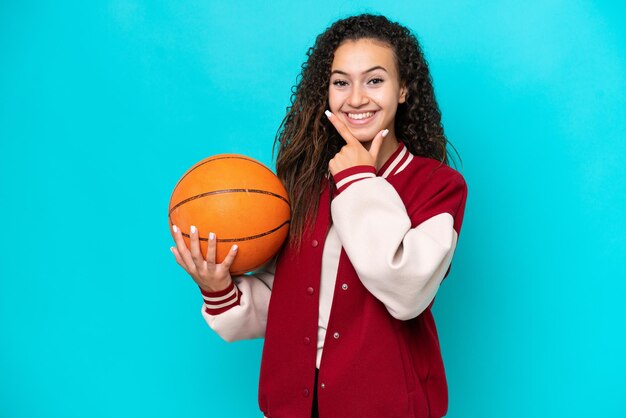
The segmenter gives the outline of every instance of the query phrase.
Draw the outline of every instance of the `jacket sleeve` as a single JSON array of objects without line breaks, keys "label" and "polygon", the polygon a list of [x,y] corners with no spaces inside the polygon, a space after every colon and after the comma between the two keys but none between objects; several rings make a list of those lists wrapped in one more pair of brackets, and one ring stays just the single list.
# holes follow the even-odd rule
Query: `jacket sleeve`
[{"label": "jacket sleeve", "polygon": [[275,261],[274,259],[253,274],[233,277],[233,283],[225,290],[218,292],[207,292],[201,291],[204,302],[202,309],[202,315],[209,326],[223,339],[228,342],[246,339],[263,338],[265,334],[269,302],[274,279]]},{"label": "jacket sleeve", "polygon": [[369,292],[383,303],[393,317],[403,320],[412,319],[424,311],[432,302],[441,283],[449,269],[456,245],[467,194],[467,187],[461,175],[454,171],[444,171],[445,175],[433,176],[425,185],[419,184],[415,191],[403,201],[391,184],[381,177],[369,176],[350,183],[333,201],[331,206],[333,222],[341,242],[360,279]]}]

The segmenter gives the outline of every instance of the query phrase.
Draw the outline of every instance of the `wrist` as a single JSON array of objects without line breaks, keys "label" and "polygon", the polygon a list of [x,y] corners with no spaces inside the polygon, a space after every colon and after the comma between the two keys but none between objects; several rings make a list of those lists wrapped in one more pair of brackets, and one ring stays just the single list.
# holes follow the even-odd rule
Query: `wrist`
[{"label": "wrist", "polygon": [[200,290],[204,293],[215,293],[222,292],[230,287],[233,283],[231,277],[210,283],[198,283]]},{"label": "wrist", "polygon": [[337,189],[337,194],[341,193],[344,190],[350,185],[356,182],[367,178],[371,178],[376,177],[376,170],[374,166],[366,165],[360,165],[345,169],[337,173],[333,176]]}]

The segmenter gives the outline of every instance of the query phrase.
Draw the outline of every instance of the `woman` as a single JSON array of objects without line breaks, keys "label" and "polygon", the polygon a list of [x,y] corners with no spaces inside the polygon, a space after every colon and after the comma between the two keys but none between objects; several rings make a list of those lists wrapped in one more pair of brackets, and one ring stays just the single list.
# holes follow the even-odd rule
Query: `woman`
[{"label": "woman", "polygon": [[205,301],[202,313],[210,327],[227,341],[265,336],[259,388],[259,406],[267,417],[442,417],[447,412],[447,384],[431,307],[439,285],[448,273],[461,226],[468,189],[461,174],[448,166],[446,143],[426,61],[415,38],[408,29],[381,16],[365,14],[337,21],[320,35],[309,52],[289,110],[277,134],[277,173],[289,193],[292,209],[289,240],[271,265],[251,276],[231,277],[228,270],[236,255],[236,245],[221,264],[215,264],[215,234],[211,233],[206,260],[199,251],[198,231],[192,227],[191,251],[187,250],[179,230],[174,226],[177,247],[172,250],[177,261],[200,286]]}]

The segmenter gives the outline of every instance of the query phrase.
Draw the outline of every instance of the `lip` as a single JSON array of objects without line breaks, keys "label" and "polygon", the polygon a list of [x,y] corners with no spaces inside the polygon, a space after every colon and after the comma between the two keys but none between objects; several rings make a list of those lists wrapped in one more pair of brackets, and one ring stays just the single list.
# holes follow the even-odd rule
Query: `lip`
[{"label": "lip", "polygon": [[[372,121],[376,116],[378,112],[379,111],[373,110],[361,110],[359,111],[343,112],[348,123],[352,125],[357,126],[365,125]],[[374,113],[370,117],[363,119],[355,120],[357,119],[351,119],[348,115],[348,113],[369,113]]]}]

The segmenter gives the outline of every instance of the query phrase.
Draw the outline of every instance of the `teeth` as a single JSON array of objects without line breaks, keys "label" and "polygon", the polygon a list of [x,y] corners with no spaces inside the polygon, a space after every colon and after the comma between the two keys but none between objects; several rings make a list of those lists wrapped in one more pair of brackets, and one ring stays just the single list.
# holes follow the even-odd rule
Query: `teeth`
[{"label": "teeth", "polygon": [[368,118],[372,116],[373,116],[374,113],[372,112],[368,112],[364,113],[348,113],[348,116],[349,118],[359,120]]}]

